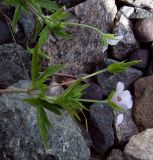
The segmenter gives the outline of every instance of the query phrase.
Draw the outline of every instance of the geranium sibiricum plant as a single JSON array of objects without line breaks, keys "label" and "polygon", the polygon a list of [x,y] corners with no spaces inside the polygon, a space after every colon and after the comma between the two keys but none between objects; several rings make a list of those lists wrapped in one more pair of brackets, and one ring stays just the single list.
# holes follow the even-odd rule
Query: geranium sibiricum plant
[{"label": "geranium sibiricum plant", "polygon": [[[36,108],[37,112],[37,118],[41,136],[43,144],[47,149],[47,135],[48,129],[52,126],[47,117],[46,110],[47,110],[56,114],[60,115],[64,108],[71,116],[74,119],[80,120],[78,113],[87,108],[81,102],[103,103],[107,103],[113,108],[122,111],[126,108],[130,108],[132,102],[126,102],[131,99],[130,92],[124,91],[124,85],[120,82],[118,83],[116,91],[113,91],[108,98],[108,99],[100,101],[81,98],[85,90],[89,85],[80,83],[84,80],[105,72],[115,73],[120,72],[124,72],[129,67],[139,63],[139,61],[125,62],[125,61],[112,64],[106,68],[79,79],[73,80],[68,83],[71,84],[61,95],[52,97],[47,95],[48,87],[45,82],[58,72],[62,71],[66,66],[58,64],[54,66],[50,66],[43,71],[40,62],[42,57],[48,58],[48,56],[42,52],[42,47],[48,38],[51,33],[58,37],[67,38],[71,38],[71,36],[66,32],[67,26],[71,25],[83,27],[91,29],[97,32],[100,36],[100,41],[102,46],[102,51],[105,51],[108,47],[108,45],[116,45],[123,37],[112,34],[104,33],[100,30],[94,27],[84,24],[74,23],[68,21],[67,19],[69,15],[66,11],[66,7],[59,8],[55,1],[45,0],[3,0],[8,4],[15,7],[15,11],[14,16],[12,22],[12,28],[15,33],[18,21],[22,12],[35,15],[36,24],[34,33],[31,41],[36,43],[36,46],[33,48],[28,48],[28,49],[32,56],[31,73],[31,77],[32,83],[30,87],[25,89],[17,88],[6,89],[0,90],[0,94],[7,93],[25,93],[29,94],[29,98],[23,100],[31,105]],[[43,9],[49,11],[49,15],[44,14]],[[54,87],[61,84],[49,86]],[[125,93],[123,97],[121,93]]]}]

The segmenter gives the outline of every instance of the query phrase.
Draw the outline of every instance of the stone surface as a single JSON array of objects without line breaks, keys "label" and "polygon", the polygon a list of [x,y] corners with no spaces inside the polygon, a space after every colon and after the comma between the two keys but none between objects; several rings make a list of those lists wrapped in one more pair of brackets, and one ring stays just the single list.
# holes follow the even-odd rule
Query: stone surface
[{"label": "stone surface", "polygon": [[138,40],[142,42],[148,42],[153,41],[153,26],[152,28],[153,24],[153,18],[147,18],[142,20],[141,20],[136,23],[135,26],[135,33]]},{"label": "stone surface", "polygon": [[148,66],[149,58],[149,56],[152,54],[146,49],[139,49],[130,54],[129,58],[127,58],[131,61],[136,60],[141,60],[141,62],[133,67],[140,69],[144,69]]},{"label": "stone surface", "polygon": [[[100,45],[99,37],[100,38],[98,33],[92,30],[79,27],[75,26],[71,26],[68,30],[72,35],[73,39],[71,40],[62,40],[58,39],[56,40],[51,37],[50,38],[48,42],[44,47],[44,49],[48,54],[50,58],[50,62],[49,65],[56,64],[69,64],[69,66],[66,72],[68,73],[75,74],[83,73],[86,71],[87,67],[92,65],[98,62],[103,58],[105,54],[103,53],[102,52],[102,48]],[[77,22],[83,24],[87,24],[96,27],[105,33],[105,32],[109,32],[112,28],[113,23],[117,10],[114,0],[88,0],[80,4],[73,8],[73,15],[70,19],[71,22]]]},{"label": "stone surface", "polygon": [[102,90],[100,86],[95,83],[89,83],[90,85],[85,91],[83,97],[85,99],[100,100],[102,100],[103,96]]},{"label": "stone surface", "polygon": [[[11,44],[2,44],[4,45],[0,45],[0,81],[0,88],[5,88],[14,83],[22,79],[26,79],[27,77],[27,73],[30,68],[30,56],[28,52],[20,46],[19,45]],[[24,69],[23,64],[27,70]]]},{"label": "stone surface", "polygon": [[[122,73],[117,73],[113,74],[106,72],[101,74],[97,76],[98,80],[98,82],[102,88],[103,92],[104,95],[108,96],[112,91],[112,90],[116,89],[116,86],[119,81],[123,82],[125,84],[125,88],[129,87],[132,83],[142,76],[143,74],[142,72],[136,69],[130,67],[129,69]],[[103,67],[105,68],[109,65],[113,63],[117,62],[117,61],[110,59],[104,59],[104,61],[102,61]]]},{"label": "stone surface", "polygon": [[[23,59],[23,62],[25,66],[27,69],[30,68],[30,55],[27,50],[26,50],[19,45],[15,45],[14,43],[9,43],[11,44],[6,44],[0,45],[0,62],[11,61],[11,62],[16,64],[20,66],[24,66],[22,65],[22,61]],[[22,60],[20,59],[22,58]]]},{"label": "stone surface", "polygon": [[9,62],[0,62],[0,88],[5,88],[9,85],[14,83],[22,79],[25,79],[25,76],[23,68],[21,67],[20,66],[8,61]]},{"label": "stone surface", "polygon": [[65,5],[69,7],[73,6],[85,1],[86,0],[57,0],[57,3],[63,5]]},{"label": "stone surface", "polygon": [[119,12],[128,18],[134,20],[142,19],[147,18],[153,18],[153,12],[149,11],[145,9],[140,8],[136,8],[127,6],[122,7],[119,11]]},{"label": "stone surface", "polygon": [[113,29],[113,33],[120,36],[124,36],[123,38],[117,45],[113,46],[113,50],[112,53],[114,57],[121,60],[126,59],[129,54],[137,48],[138,48],[138,44],[135,38],[134,34],[132,30],[133,27],[131,21],[127,19],[124,15],[118,15],[117,18],[117,20]]},{"label": "stone surface", "polygon": [[149,128],[153,128],[153,96],[153,76],[149,76],[140,79],[135,82],[134,87],[134,92],[135,96],[134,101],[134,115],[135,121],[141,131],[142,130]]},{"label": "stone surface", "polygon": [[[40,135],[37,124],[37,116],[35,108],[21,101],[24,98],[28,95],[21,93],[23,94],[14,94],[2,95],[0,98],[0,111],[1,109],[0,115],[1,119],[0,124],[0,149],[4,156],[0,159],[7,160],[11,157],[15,160],[44,160],[50,160],[48,159],[57,160],[89,160],[90,152],[82,136],[79,128],[76,124],[66,112],[63,112],[61,116],[57,116],[52,113],[48,113],[49,120],[52,122],[53,127],[49,130],[48,141],[49,146],[47,152],[45,153],[40,139]],[[21,81],[17,84],[13,86],[25,88],[31,84],[26,81]]]},{"label": "stone surface", "polygon": [[0,45],[4,43],[9,41],[11,38],[11,33],[7,24],[0,20]]},{"label": "stone surface", "polygon": [[124,160],[123,155],[124,154],[120,151],[122,150],[117,149],[113,149],[110,153],[107,159],[105,160]]},{"label": "stone surface", "polygon": [[148,8],[153,9],[153,1],[151,0],[116,0],[119,2],[125,2],[125,4],[129,5],[133,6],[131,5],[139,7],[144,7]]},{"label": "stone surface", "polygon": [[125,146],[124,153],[125,160],[152,160],[153,158],[153,129],[148,129],[138,134],[133,136],[130,140],[128,144]]},{"label": "stone surface", "polygon": [[112,111],[110,107],[106,105],[97,104],[93,104],[90,108],[89,113],[90,111],[89,120],[89,131],[93,144],[93,146],[92,146],[96,152],[102,155],[111,148],[114,143],[114,132],[112,126],[113,120],[113,116]]},{"label": "stone surface", "polygon": [[28,37],[32,34],[35,28],[35,19],[33,15],[27,15],[23,13],[22,13],[19,21],[21,24],[24,30],[25,35]]},{"label": "stone surface", "polygon": [[136,125],[133,120],[132,114],[132,110],[131,109],[123,113],[123,120],[121,124],[117,125],[116,122],[117,117],[120,113],[116,111],[114,111],[114,126],[117,139],[118,143],[118,144],[123,145],[129,141],[130,137],[132,137],[132,136],[137,134],[138,132],[139,134],[139,131]]}]

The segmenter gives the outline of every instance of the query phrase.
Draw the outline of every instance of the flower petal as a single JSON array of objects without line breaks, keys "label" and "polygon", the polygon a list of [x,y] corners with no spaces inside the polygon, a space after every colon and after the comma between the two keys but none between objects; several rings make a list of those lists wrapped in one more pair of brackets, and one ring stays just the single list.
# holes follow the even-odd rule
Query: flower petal
[{"label": "flower petal", "polygon": [[116,45],[122,38],[123,40],[123,36],[116,36],[115,39],[108,39],[108,44],[112,45]]},{"label": "flower petal", "polygon": [[123,91],[124,89],[124,83],[122,82],[118,82],[117,85],[116,90],[119,91]]},{"label": "flower petal", "polygon": [[122,123],[124,118],[123,115],[124,114],[119,114],[117,117],[116,124],[117,126],[121,124]]}]

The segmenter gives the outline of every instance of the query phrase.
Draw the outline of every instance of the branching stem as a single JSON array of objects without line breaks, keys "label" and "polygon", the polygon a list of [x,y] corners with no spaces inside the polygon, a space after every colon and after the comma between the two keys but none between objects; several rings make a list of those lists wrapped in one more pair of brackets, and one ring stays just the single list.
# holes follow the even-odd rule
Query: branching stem
[{"label": "branching stem", "polygon": [[80,26],[81,27],[88,28],[94,30],[102,35],[104,34],[102,31],[92,26],[87,25],[78,23],[71,22],[67,22],[68,25]]}]

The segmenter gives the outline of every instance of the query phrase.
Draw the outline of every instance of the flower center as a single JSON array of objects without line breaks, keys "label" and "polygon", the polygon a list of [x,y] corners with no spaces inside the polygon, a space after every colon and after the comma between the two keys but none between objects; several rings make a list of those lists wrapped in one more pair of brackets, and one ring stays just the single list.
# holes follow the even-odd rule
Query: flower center
[{"label": "flower center", "polygon": [[117,96],[117,101],[120,102],[122,100],[121,97]]}]

